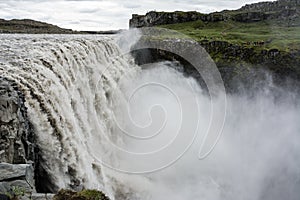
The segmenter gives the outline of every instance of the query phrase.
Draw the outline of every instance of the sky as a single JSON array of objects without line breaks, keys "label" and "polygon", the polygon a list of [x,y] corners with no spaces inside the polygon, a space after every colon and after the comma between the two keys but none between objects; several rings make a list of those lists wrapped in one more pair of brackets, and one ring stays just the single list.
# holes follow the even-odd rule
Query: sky
[{"label": "sky", "polygon": [[[86,30],[93,31],[106,30],[127,29],[132,14],[145,14],[146,12],[154,10],[159,11],[174,11],[178,10],[183,11],[198,11],[203,13],[207,13],[215,11],[220,11],[226,9],[236,9],[246,4],[258,2],[262,0],[4,0],[0,0],[0,18],[9,19],[31,19],[45,22],[57,25],[61,27],[76,30]],[[273,1],[271,0],[263,0],[264,1]]]}]

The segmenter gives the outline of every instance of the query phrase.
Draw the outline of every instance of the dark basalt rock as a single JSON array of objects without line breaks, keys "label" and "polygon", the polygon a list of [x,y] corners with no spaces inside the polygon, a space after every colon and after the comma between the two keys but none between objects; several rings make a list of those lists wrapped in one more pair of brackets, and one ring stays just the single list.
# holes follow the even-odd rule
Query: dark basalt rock
[{"label": "dark basalt rock", "polygon": [[178,11],[167,13],[169,12],[158,12],[153,11],[149,12],[145,15],[141,15],[133,14],[129,24],[131,28],[149,27],[157,25],[168,24],[181,23],[191,21],[195,21],[201,19],[205,19],[205,15],[197,12],[182,12]]},{"label": "dark basalt rock", "polygon": [[131,28],[152,27],[158,25],[173,24],[201,20],[204,22],[214,22],[231,20],[246,23],[256,22],[266,20],[279,20],[285,24],[288,20],[291,26],[300,25],[298,20],[300,15],[300,0],[280,0],[272,2],[265,2],[247,5],[237,10],[231,10],[233,11],[226,10],[218,12],[207,14],[200,13],[195,11],[189,12],[183,12],[179,11],[171,12],[161,12],[151,11],[143,15],[133,14],[129,22],[130,29]]},{"label": "dark basalt rock", "polygon": [[[4,77],[0,77],[0,163],[21,164],[31,163],[34,171],[34,176],[37,187],[36,189],[41,192],[50,192],[57,189],[53,185],[42,165],[43,161],[40,155],[39,149],[36,144],[33,126],[32,125],[27,115],[27,109],[25,105],[25,98],[23,92],[19,90],[17,83]],[[9,176],[5,172],[1,172],[0,181],[2,176]],[[12,168],[18,169],[19,165],[11,165]],[[13,180],[24,182],[24,180],[15,178]],[[9,187],[9,183],[2,183],[6,186]],[[12,176],[4,179],[12,180]],[[14,173],[17,177],[19,171]]]},{"label": "dark basalt rock", "polygon": [[17,187],[21,188],[25,192],[32,193],[30,192],[35,192],[34,173],[33,165],[29,164],[19,164],[17,165],[5,163],[0,163],[0,193],[13,193],[12,189],[13,187]]},{"label": "dark basalt rock", "polygon": [[14,81],[4,78],[0,77],[0,162],[4,162],[16,164],[21,164],[35,161],[35,142],[33,130],[32,126],[28,118],[27,113],[27,109],[25,105],[25,99],[23,93],[19,90],[17,85]]},{"label": "dark basalt rock", "polygon": [[268,1],[251,4],[247,4],[239,9],[239,11],[256,11],[271,12],[285,10],[293,9],[298,6],[300,5],[300,0],[277,0],[279,1],[275,1],[267,2]]},{"label": "dark basalt rock", "polygon": [[25,99],[23,94],[19,89],[17,83],[6,78],[0,77],[0,192],[9,192],[13,186],[23,187],[27,192],[35,191],[34,174],[34,169],[32,164],[25,164],[28,163],[33,163],[37,161],[35,154],[35,141],[33,129],[27,115],[27,109],[25,105]]},{"label": "dark basalt rock", "polygon": [[[298,86],[300,86],[300,70],[299,66],[300,60],[300,51],[290,52],[283,52],[277,49],[256,51],[252,48],[248,48],[222,41],[215,41],[211,42],[205,42],[200,44],[214,60],[224,82],[227,92],[237,92],[237,85],[246,89],[250,87],[259,87],[258,83],[253,84],[253,80],[265,80],[267,74],[272,74],[274,84],[283,86],[287,81],[291,81]],[[203,88],[206,88],[205,84],[201,76],[193,66],[183,58],[175,54],[159,49],[140,49],[132,52],[133,55],[137,64],[142,65],[165,60],[174,61],[179,61],[184,67],[183,71],[187,76],[191,76],[195,78]],[[180,46],[194,45],[187,41],[175,39],[168,39],[167,45],[174,48],[177,48],[179,43],[185,43]],[[151,38],[147,38],[146,40],[142,39],[136,44],[141,47],[144,43],[151,42]],[[163,44],[163,40],[158,43]]]}]

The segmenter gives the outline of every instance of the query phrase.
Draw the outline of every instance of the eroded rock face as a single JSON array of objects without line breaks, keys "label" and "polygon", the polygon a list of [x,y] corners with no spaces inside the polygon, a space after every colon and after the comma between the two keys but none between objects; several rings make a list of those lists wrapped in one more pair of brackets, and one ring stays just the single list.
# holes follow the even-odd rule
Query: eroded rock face
[{"label": "eroded rock face", "polygon": [[237,10],[230,11],[226,10],[220,12],[216,12],[208,14],[205,14],[193,11],[194,12],[183,12],[179,11],[171,12],[159,12],[151,11],[143,15],[133,14],[129,24],[131,28],[151,27],[156,25],[173,24],[201,20],[204,22],[213,22],[231,20],[240,22],[244,23],[248,23],[261,21],[268,20],[278,20],[284,23],[288,23],[289,26],[299,26],[299,22],[300,10],[300,0],[280,0],[272,2],[264,2],[252,4],[247,5]]},{"label": "eroded rock face", "polygon": [[180,23],[193,21],[200,20],[207,22],[212,22],[223,21],[228,18],[227,16],[219,13],[204,14],[193,11],[191,12],[183,12],[179,11],[171,12],[158,12],[153,11],[146,13],[146,15],[141,15],[133,14],[129,24],[131,28],[150,27],[157,25],[170,24]]},{"label": "eroded rock face", "polygon": [[15,165],[17,164],[0,163],[0,193],[4,193],[9,192],[7,193],[13,192],[11,188],[16,187],[21,188],[25,192],[32,193],[30,192],[35,192],[34,175],[34,170],[32,165],[30,164],[21,164]]},{"label": "eroded rock face", "polygon": [[19,164],[26,163],[30,161],[34,161],[34,140],[33,131],[27,116],[26,108],[24,104],[25,102],[24,95],[19,91],[16,83],[5,78],[0,77],[0,162],[4,162],[8,163]]},{"label": "eroded rock face", "polygon": [[[293,84],[299,86],[300,82],[300,71],[299,67],[300,59],[300,51],[290,52],[286,52],[275,49],[256,51],[252,48],[248,48],[222,41],[214,41],[210,42],[206,42],[198,43],[211,57],[214,61],[222,77],[227,92],[237,92],[237,86],[247,88],[256,87],[260,87],[259,83],[254,84],[253,80],[260,76],[259,80],[265,80],[268,74],[272,74],[274,84],[283,86],[288,81],[293,81]],[[183,70],[184,74],[195,78],[204,89],[206,87],[200,75],[195,68],[188,62],[179,56],[155,47],[154,49],[143,49],[133,52],[132,54],[137,64],[142,65],[163,60],[178,61],[184,66]],[[148,38],[139,40],[136,46],[141,46],[158,43],[156,46],[163,45],[168,46],[172,49],[183,49],[184,51],[195,44],[191,42],[183,40],[174,39],[160,40]]]},{"label": "eroded rock face", "polygon": [[146,27],[150,27],[156,25],[168,24],[181,23],[190,21],[194,21],[202,19],[205,19],[205,15],[197,12],[182,12],[178,11],[174,12],[158,12],[152,11],[150,12],[149,12],[145,15],[140,15],[134,14],[132,15],[132,19],[130,21],[130,27],[133,28]]},{"label": "eroded rock face", "polygon": [[266,2],[261,2],[253,4],[247,4],[238,10],[243,11],[261,11],[268,12],[284,10],[291,10],[300,5],[300,0],[276,0],[278,1],[273,1],[269,2],[265,1]]}]

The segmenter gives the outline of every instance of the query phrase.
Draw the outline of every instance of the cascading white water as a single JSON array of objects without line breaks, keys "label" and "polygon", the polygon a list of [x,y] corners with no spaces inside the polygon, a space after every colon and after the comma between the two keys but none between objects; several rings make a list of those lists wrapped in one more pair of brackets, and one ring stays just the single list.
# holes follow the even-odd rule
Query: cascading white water
[{"label": "cascading white water", "polygon": [[[247,200],[272,199],[299,199],[300,173],[300,106],[295,94],[267,85],[250,97],[246,95],[229,95],[226,122],[221,140],[211,154],[203,160],[198,160],[199,146],[209,123],[210,99],[193,78],[189,78],[173,68],[179,68],[175,63],[165,62],[152,64],[144,70],[135,65],[131,57],[123,55],[113,38],[101,36],[67,36],[1,35],[0,71],[2,76],[15,80],[25,94],[30,120],[33,123],[44,161],[44,166],[53,181],[61,188],[79,185],[89,188],[96,188],[104,191],[113,199],[152,199],[159,200],[168,199],[181,200],[192,199],[218,200],[225,199]],[[135,175],[118,172],[119,169],[134,173],[136,169],[154,169],[167,166],[155,172]],[[168,164],[181,153],[194,137],[194,129],[198,135],[191,147],[182,155],[178,161],[169,166]],[[147,152],[157,152],[161,157],[155,158],[147,157]],[[165,144],[168,148],[169,142],[174,143],[169,150],[164,151]],[[196,130],[198,119],[200,127]]]},{"label": "cascading white water", "polygon": [[[113,38],[101,36],[96,37],[90,36],[52,36],[20,35],[16,36],[8,35],[1,35],[1,76],[15,80],[19,85],[21,91],[25,93],[27,107],[30,120],[33,123],[39,146],[42,152],[44,162],[43,166],[50,175],[51,180],[60,188],[67,188],[71,185],[77,185],[79,181],[82,186],[89,188],[98,188],[109,193],[110,189],[106,187],[106,178],[101,163],[94,162],[92,150],[110,153],[106,147],[105,140],[101,138],[106,133],[111,133],[111,116],[112,108],[110,104],[110,90],[122,74],[136,71],[133,62],[121,55],[120,51],[113,40]],[[88,146],[92,138],[96,138],[104,143],[94,147]],[[101,88],[97,86],[101,84]]]}]

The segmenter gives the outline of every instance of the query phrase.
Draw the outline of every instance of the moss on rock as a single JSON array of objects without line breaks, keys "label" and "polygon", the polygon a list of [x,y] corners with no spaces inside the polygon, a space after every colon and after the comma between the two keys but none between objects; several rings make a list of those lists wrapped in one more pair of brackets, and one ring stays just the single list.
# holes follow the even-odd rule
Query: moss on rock
[{"label": "moss on rock", "polygon": [[56,200],[109,200],[109,199],[103,192],[96,190],[83,190],[79,192],[75,192],[71,190],[68,190],[62,189],[55,195],[53,199]]}]

